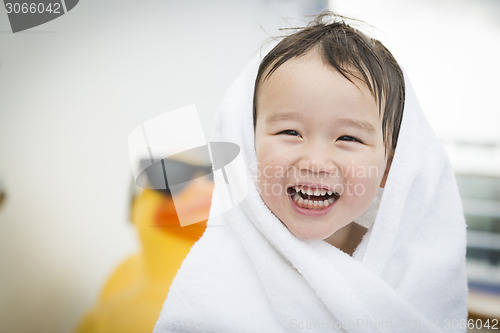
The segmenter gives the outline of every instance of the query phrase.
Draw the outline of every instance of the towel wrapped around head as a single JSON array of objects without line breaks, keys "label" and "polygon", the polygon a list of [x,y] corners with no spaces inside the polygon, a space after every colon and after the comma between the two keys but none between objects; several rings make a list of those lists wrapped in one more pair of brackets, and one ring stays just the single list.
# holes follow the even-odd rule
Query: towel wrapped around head
[{"label": "towel wrapped around head", "polygon": [[247,192],[245,198],[231,209],[210,218],[204,235],[193,247],[174,280],[154,332],[443,332],[464,332],[467,315],[466,301],[467,291],[465,268],[465,223],[455,179],[447,157],[418,104],[414,91],[406,77],[406,102],[396,150],[375,219],[352,257],[322,240],[302,240],[292,234],[264,203],[256,185],[256,158],[252,109],[254,84],[261,57],[257,56],[247,66],[228,91],[217,115],[212,141],[234,142],[241,148],[238,167],[227,170],[229,185],[222,179],[216,179],[211,211],[222,211],[233,193]]}]

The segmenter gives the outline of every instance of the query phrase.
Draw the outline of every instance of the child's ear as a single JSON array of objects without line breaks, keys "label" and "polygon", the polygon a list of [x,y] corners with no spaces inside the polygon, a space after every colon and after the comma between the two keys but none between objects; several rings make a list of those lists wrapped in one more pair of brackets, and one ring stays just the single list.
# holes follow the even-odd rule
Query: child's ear
[{"label": "child's ear", "polygon": [[382,179],[380,185],[381,188],[384,188],[387,180],[388,174],[390,170],[392,163],[394,155],[394,150],[393,150],[390,155],[387,162],[383,178]]}]

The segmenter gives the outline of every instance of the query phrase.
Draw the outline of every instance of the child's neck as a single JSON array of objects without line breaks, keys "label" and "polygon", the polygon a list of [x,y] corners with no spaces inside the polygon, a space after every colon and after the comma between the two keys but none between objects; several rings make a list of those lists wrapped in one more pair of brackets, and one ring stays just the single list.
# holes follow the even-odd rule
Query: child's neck
[{"label": "child's neck", "polygon": [[347,225],[343,228],[334,233],[332,236],[328,237],[325,241],[334,246],[338,248],[347,254],[352,255],[364,236],[367,231],[367,229],[353,222]]}]

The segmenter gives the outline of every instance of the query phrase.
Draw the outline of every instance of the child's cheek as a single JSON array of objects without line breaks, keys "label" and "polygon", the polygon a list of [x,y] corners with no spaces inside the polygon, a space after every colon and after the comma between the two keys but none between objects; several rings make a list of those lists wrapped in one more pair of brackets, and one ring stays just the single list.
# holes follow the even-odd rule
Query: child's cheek
[{"label": "child's cheek", "polygon": [[277,196],[284,193],[286,185],[286,165],[283,164],[283,157],[274,152],[263,150],[262,155],[258,156],[258,181],[259,189],[261,192],[261,196]]},{"label": "child's cheek", "polygon": [[345,179],[345,184],[344,195],[349,206],[359,216],[367,209],[375,196],[384,172],[385,162],[379,158],[373,158],[368,160],[358,161],[344,171]]}]

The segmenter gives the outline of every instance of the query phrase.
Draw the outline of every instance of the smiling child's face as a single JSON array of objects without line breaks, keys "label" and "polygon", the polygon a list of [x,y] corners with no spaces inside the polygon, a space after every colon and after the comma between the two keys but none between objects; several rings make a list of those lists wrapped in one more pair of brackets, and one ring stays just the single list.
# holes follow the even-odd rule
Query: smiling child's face
[{"label": "smiling child's face", "polygon": [[317,51],[310,51],[305,55],[289,60],[278,68],[268,79],[260,83],[257,97],[257,118],[255,134],[255,146],[258,163],[258,185],[262,199],[269,208],[295,236],[307,240],[325,239],[360,216],[370,205],[382,180],[387,163],[381,122],[376,101],[365,84],[354,78],[352,83],[323,61]]}]

